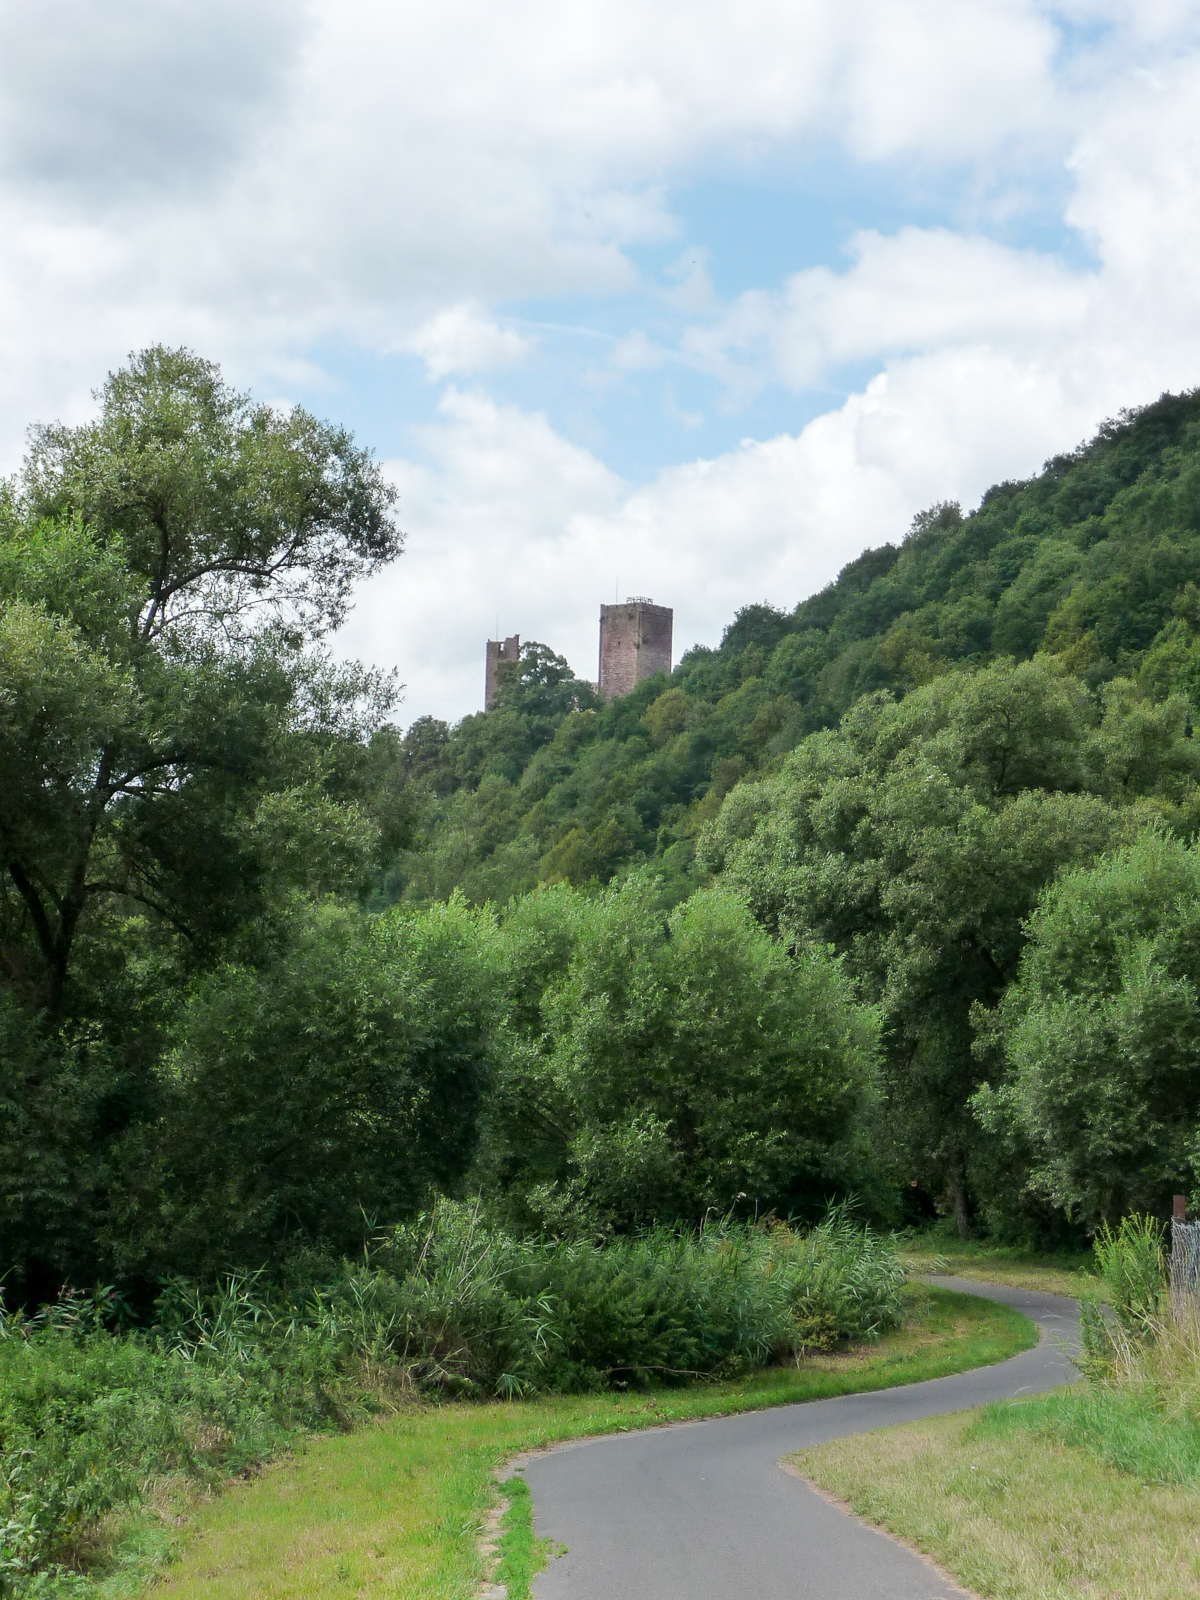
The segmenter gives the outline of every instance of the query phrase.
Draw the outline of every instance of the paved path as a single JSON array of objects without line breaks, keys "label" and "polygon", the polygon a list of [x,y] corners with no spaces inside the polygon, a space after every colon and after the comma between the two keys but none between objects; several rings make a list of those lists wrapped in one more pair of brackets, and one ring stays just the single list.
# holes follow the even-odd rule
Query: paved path
[{"label": "paved path", "polygon": [[779,1465],[781,1456],[824,1440],[1055,1387],[1077,1376],[1058,1346],[1077,1337],[1076,1303],[1063,1297],[938,1277],[930,1282],[1016,1306],[1043,1329],[1039,1346],[997,1365],[919,1384],[581,1442],[529,1458],[524,1469],[534,1498],[536,1531],[569,1547],[534,1583],[537,1600],[943,1600],[961,1593],[917,1556],[829,1504]]}]

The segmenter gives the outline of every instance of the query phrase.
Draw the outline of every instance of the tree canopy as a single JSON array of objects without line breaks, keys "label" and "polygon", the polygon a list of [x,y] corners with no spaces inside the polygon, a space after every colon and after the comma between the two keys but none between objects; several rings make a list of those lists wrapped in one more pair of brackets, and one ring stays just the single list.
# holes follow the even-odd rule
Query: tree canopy
[{"label": "tree canopy", "polygon": [[1192,1190],[1200,1174],[1200,857],[1197,848],[1152,827],[1130,844],[1092,866],[1065,871],[1048,889],[1031,919],[1018,977],[991,1018],[983,1019],[1011,1067],[979,1095],[975,1109],[1014,1149],[1029,1151],[1031,1187],[1090,1227],[1133,1209],[1164,1210],[1175,1192]]},{"label": "tree canopy", "polygon": [[807,735],[833,726],[862,696],[884,690],[899,698],[948,671],[1050,653],[1091,692],[1120,677],[1154,700],[1178,691],[1200,708],[1200,534],[1194,511],[1200,474],[1200,393],[1172,395],[1105,424],[1092,441],[1052,460],[1032,479],[995,485],[970,514],[943,503],[919,515],[905,538],[867,551],[846,566],[833,584],[787,611],[764,602],[742,608],[717,649],[691,648],[668,679],[652,679],[610,704],[564,704],[532,734],[524,712],[469,717],[453,729],[441,726],[436,750],[421,727],[410,730],[415,830],[387,892],[419,900],[461,886],[471,899],[502,898],[554,879],[606,881],[637,861],[657,860],[685,886],[697,836],[741,777],[770,774]]},{"label": "tree canopy", "polygon": [[1196,755],[1182,704],[1148,705],[1119,684],[1094,697],[1056,662],[1038,660],[940,676],[897,702],[884,693],[866,697],[832,730],[809,737],[772,778],[738,785],[701,841],[700,862],[745,896],[759,918],[786,938],[825,939],[845,954],[867,995],[879,1000],[887,1022],[888,1140],[900,1172],[935,1192],[948,1185],[963,1226],[967,1226],[968,1167],[981,1156],[979,1127],[968,1104],[983,1075],[973,1047],[972,1007],[994,1005],[1017,973],[1027,918],[1056,873],[1123,843],[1154,816],[1179,813],[1177,793],[1186,793],[1188,821],[1195,796]]},{"label": "tree canopy", "polygon": [[94,423],[33,429],[30,456],[0,502],[0,973],[31,1006],[59,1016],[85,924],[136,904],[200,948],[228,935],[260,906],[263,889],[310,853],[286,841],[321,836],[312,853],[335,879],[355,878],[370,851],[371,824],[337,788],[352,746],[376,725],[394,697],[388,679],[356,668],[336,668],[312,646],[343,613],[350,584],[401,548],[390,516],[395,493],[349,436],[296,409],[284,418],[228,388],[210,362],[156,347],[108,378]]},{"label": "tree canopy", "polygon": [[661,877],[636,873],[594,900],[562,886],[515,901],[500,928],[509,976],[506,1027],[478,1166],[480,1181],[525,1225],[631,1225],[667,1218],[700,1219],[709,1209],[819,1214],[828,1198],[862,1180],[866,1148],[856,1128],[875,1092],[878,1022],[874,1009],[858,1000],[842,964],[818,943],[790,954],[755,921],[741,897],[722,887],[705,888],[671,910]]},{"label": "tree canopy", "polygon": [[793,611],[746,605],[721,642],[607,704],[547,645],[527,642],[486,714],[395,727],[391,679],[332,659],[325,641],[360,578],[400,551],[391,488],[343,429],[255,404],[189,352],[151,349],[107,380],[94,422],[34,429],[28,460],[0,497],[0,1266],[28,1296],[107,1273],[145,1302],[164,1271],[200,1278],[346,1251],[439,1197],[471,1197],[496,1223],[533,1234],[594,1237],[732,1212],[808,1217],[849,1194],[886,1222],[936,1209],[1011,1237],[1085,1228],[1200,1181],[1200,1031],[1193,945],[1200,922],[1200,586],[1200,397],[1180,395],[1122,417],[1028,483],[998,485],[969,516],[944,503],[919,516],[903,543],[868,552]]}]

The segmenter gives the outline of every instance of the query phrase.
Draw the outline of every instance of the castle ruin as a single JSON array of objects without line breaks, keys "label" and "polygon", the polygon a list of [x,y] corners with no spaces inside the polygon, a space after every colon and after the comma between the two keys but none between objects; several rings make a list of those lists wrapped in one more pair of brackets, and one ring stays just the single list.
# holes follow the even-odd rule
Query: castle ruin
[{"label": "castle ruin", "polygon": [[672,666],[673,610],[644,597],[628,597],[625,604],[602,605],[600,611],[599,670],[599,692],[604,699],[611,699],[630,693],[640,681],[659,673],[670,673]]},{"label": "castle ruin", "polygon": [[[672,667],[673,635],[673,608],[657,605],[647,597],[628,597],[625,603],[600,606],[599,645],[599,680],[596,686],[604,699],[612,699],[630,693],[640,681],[660,673],[670,674]],[[499,691],[499,668],[503,664],[520,660],[519,634],[500,641],[488,640],[486,652],[485,710],[492,708]]]},{"label": "castle ruin", "polygon": [[506,638],[502,641],[488,640],[486,654],[485,710],[490,710],[499,692],[499,668],[501,664],[519,661],[520,654],[520,639],[518,634]]}]

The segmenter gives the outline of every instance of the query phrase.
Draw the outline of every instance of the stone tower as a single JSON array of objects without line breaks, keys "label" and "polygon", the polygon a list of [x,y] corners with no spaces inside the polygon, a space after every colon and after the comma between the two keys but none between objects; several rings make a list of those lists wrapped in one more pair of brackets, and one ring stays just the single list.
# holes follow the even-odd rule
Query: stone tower
[{"label": "stone tower", "polygon": [[503,641],[488,640],[486,652],[485,710],[491,708],[499,692],[499,668],[502,663],[515,662],[519,660],[520,652],[519,634],[505,638]]},{"label": "stone tower", "polygon": [[673,608],[656,605],[646,597],[629,597],[624,605],[602,605],[600,615],[599,692],[606,700],[627,694],[641,681],[658,673],[670,673],[672,666]]}]

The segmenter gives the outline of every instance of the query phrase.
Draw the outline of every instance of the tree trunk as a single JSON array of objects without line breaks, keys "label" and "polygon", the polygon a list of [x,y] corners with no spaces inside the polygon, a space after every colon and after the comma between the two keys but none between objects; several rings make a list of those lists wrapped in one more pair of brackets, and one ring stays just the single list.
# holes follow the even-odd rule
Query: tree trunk
[{"label": "tree trunk", "polygon": [[948,1186],[953,1205],[958,1234],[961,1239],[968,1239],[971,1235],[970,1216],[965,1184],[965,1163],[961,1152],[955,1151],[951,1157],[949,1168]]}]

